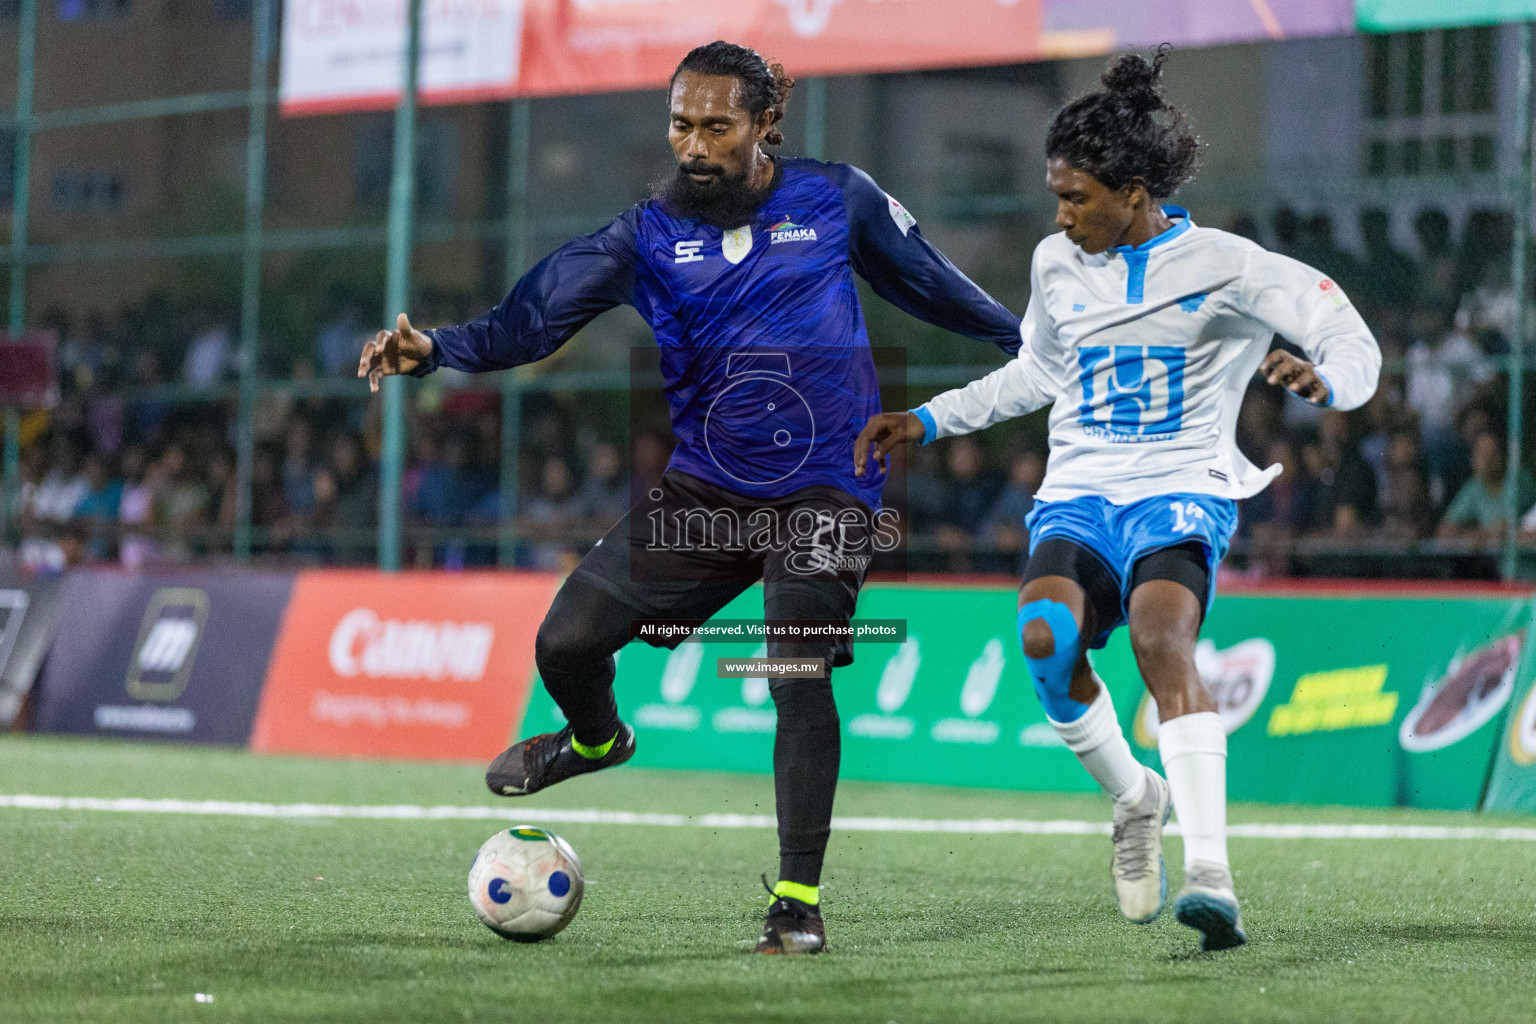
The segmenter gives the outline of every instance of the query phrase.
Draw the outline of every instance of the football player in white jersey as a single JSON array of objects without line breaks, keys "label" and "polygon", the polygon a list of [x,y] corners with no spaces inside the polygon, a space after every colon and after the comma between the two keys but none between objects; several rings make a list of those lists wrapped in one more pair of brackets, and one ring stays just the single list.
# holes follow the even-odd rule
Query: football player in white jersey
[{"label": "football player in white jersey", "polygon": [[[855,444],[855,472],[884,471],[884,458],[897,444],[964,434],[1051,405],[1048,470],[1029,519],[1030,547],[1017,622],[1026,661],[1051,725],[1113,800],[1113,878],[1121,911],[1138,924],[1155,920],[1167,899],[1161,828],[1173,810],[1184,834],[1185,882],[1174,907],[1178,921],[1201,932],[1203,950],[1227,949],[1246,942],[1226,849],[1226,733],[1214,702],[1195,669],[1195,644],[1238,518],[1235,501],[1258,493],[1283,467],[1256,468],[1237,449],[1234,434],[1240,403],[1255,371],[1308,402],[1346,411],[1363,405],[1376,389],[1381,357],[1373,335],[1336,284],[1314,269],[1227,232],[1195,226],[1186,210],[1162,203],[1194,174],[1200,144],[1186,118],[1166,101],[1159,85],[1166,47],[1149,63],[1137,55],[1118,56],[1102,79],[1103,89],[1076,100],[1057,115],[1047,136],[1047,187],[1057,196],[1057,227],[1035,250],[1021,350],[1005,367],[908,412],[884,413],[870,419]],[[1109,695],[1086,656],[1126,622],[1137,664],[1162,718],[1157,740],[1166,778],[1138,763],[1122,733]],[[1270,347],[1276,334],[1299,346],[1307,360]]]}]

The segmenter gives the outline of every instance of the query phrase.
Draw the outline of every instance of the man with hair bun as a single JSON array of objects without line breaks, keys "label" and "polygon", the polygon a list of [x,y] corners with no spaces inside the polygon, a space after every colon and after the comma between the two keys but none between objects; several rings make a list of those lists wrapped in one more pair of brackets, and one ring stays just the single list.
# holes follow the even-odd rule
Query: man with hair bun
[{"label": "man with hair bun", "polygon": [[[635,732],[619,718],[613,688],[616,652],[635,638],[672,649],[683,636],[645,624],[709,618],[754,582],[764,581],[765,618],[847,625],[871,555],[881,541],[881,479],[855,477],[847,455],[860,428],[879,408],[878,383],[854,280],[856,272],[882,297],[922,320],[1014,353],[1020,345],[1019,319],[965,277],[925,239],[910,214],[854,166],[775,156],[793,80],[750,48],[719,41],[692,50],[680,63],[669,86],[669,138],[678,166],[650,197],[595,233],[566,244],[535,266],[497,307],[472,323],[418,332],[405,315],[365,345],[358,369],[374,389],[385,374],[426,374],[443,365],[472,372],[504,369],[545,358],[606,308],[632,304],[653,328],[677,446],[663,479],[603,538],[564,582],[538,632],[535,663],[568,725],[513,745],[490,765],[486,783],[499,795],[524,796],[571,777],[624,763],[635,752]],[[769,678],[777,719],[773,756],[780,853],[779,872],[757,950],[764,953],[820,952],[826,943],[818,891],[840,761],[840,730],[828,671],[854,660],[847,639],[768,640],[769,657],[822,662],[821,678]]]},{"label": "man with hair bun", "polygon": [[[1279,464],[1260,471],[1237,450],[1234,433],[1242,397],[1255,371],[1308,402],[1348,411],[1362,406],[1375,392],[1382,358],[1372,334],[1336,283],[1312,268],[1224,231],[1195,226],[1186,209],[1162,203],[1194,176],[1201,144],[1184,116],[1161,92],[1166,45],[1151,63],[1134,54],[1114,59],[1096,91],[1065,106],[1048,129],[1046,186],[1056,196],[1059,233],[1045,238],[1035,252],[1018,357],[995,372],[909,412],[875,415],[855,443],[856,473],[901,443],[965,434],[1050,405],[1050,461],[1028,522],[1031,545],[1016,620],[1026,661],[1049,721],[1114,803],[1112,876],[1122,914],[1138,924],[1155,920],[1167,899],[1161,828],[1173,810],[1184,835],[1185,883],[1175,903],[1176,919],[1200,932],[1203,950],[1227,949],[1246,942],[1226,849],[1226,730],[1195,668],[1194,649],[1237,518],[1236,500],[1255,495],[1283,470]],[[1135,759],[1088,655],[1128,622],[1133,653],[1160,715],[1158,745],[1167,780]],[[1301,346],[1306,360],[1270,346],[1277,333]]]}]

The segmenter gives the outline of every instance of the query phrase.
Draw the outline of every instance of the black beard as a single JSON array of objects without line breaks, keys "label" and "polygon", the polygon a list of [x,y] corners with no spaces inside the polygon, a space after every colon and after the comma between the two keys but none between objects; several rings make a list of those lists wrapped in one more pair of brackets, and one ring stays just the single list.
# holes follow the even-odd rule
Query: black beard
[{"label": "black beard", "polygon": [[659,203],[672,215],[684,219],[692,219],[722,230],[729,230],[751,224],[759,207],[767,197],[772,188],[754,189],[749,185],[747,171],[734,175],[716,175],[710,184],[697,182],[685,172],[680,164],[673,175],[652,185],[652,198]]}]

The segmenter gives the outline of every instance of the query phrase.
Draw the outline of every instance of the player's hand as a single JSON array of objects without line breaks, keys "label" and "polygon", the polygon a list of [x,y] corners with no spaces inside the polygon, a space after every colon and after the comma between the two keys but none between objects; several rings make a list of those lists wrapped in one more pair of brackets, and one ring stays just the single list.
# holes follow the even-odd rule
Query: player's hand
[{"label": "player's hand", "polygon": [[409,373],[430,357],[433,343],[428,336],[412,327],[405,313],[398,315],[396,331],[381,331],[363,346],[357,375],[368,379],[371,392],[377,392],[383,376]]},{"label": "player's hand", "polygon": [[923,422],[912,412],[890,412],[878,414],[869,419],[856,440],[854,447],[855,476],[863,476],[870,457],[870,450],[873,445],[873,457],[881,475],[886,472],[886,458],[891,451],[904,442],[921,440],[926,432]]},{"label": "player's hand", "polygon": [[1330,389],[1324,380],[1317,374],[1314,365],[1282,350],[1274,350],[1267,355],[1260,367],[1260,372],[1269,384],[1282,386],[1315,405],[1327,405],[1330,395]]}]

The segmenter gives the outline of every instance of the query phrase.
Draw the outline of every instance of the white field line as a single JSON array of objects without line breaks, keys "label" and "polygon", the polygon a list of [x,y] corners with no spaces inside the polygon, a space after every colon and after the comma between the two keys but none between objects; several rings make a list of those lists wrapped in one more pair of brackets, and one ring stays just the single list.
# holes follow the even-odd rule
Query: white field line
[{"label": "white field line", "polygon": [[[524,808],[490,806],[414,805],[283,804],[213,800],[70,797],[18,794],[0,796],[0,809],[221,816],[279,819],[475,820],[576,824],[637,825],[715,829],[774,829],[776,820],[769,815],[709,814],[694,816],[592,809]],[[1416,825],[1257,823],[1229,825],[1230,837],[1277,839],[1372,839],[1536,841],[1536,828],[1502,827],[1459,827]],[[832,827],[840,831],[966,834],[1094,835],[1110,833],[1108,822],[1074,820],[972,819],[927,819],[892,817],[834,817]],[[1180,834],[1176,823],[1167,827],[1169,834]]]}]

